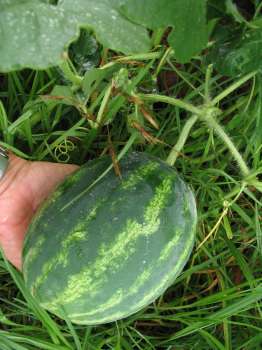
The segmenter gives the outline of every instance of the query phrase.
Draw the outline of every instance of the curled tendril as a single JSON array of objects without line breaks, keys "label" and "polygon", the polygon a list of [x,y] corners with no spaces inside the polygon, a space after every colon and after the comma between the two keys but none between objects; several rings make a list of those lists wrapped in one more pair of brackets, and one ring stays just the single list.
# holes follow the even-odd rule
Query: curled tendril
[{"label": "curled tendril", "polygon": [[54,154],[57,161],[63,163],[67,163],[70,159],[70,155],[69,153],[73,151],[75,148],[75,146],[73,142],[69,140],[66,139],[61,142],[61,143],[57,145],[54,151]]}]

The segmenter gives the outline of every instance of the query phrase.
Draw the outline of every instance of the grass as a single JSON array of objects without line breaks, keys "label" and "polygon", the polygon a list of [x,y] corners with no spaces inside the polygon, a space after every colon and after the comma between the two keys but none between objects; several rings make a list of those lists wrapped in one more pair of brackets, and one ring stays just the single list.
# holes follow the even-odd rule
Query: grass
[{"label": "grass", "polygon": [[[134,349],[143,350],[207,349],[236,350],[259,350],[262,346],[262,277],[261,272],[262,262],[261,196],[254,186],[243,186],[242,177],[237,163],[226,145],[204,121],[196,120],[191,126],[175,158],[175,167],[192,187],[196,195],[199,219],[196,244],[190,259],[183,272],[166,292],[149,307],[130,317],[118,322],[96,327],[72,325],[69,320],[61,321],[40,308],[24,287],[22,276],[2,258],[0,262],[0,350],[18,349],[91,350],[105,349],[124,350]],[[108,54],[107,63],[113,62],[117,69],[123,69],[112,82],[112,75],[91,87],[89,102],[79,91],[73,96],[68,95],[68,90],[61,91],[59,96],[50,96],[52,89],[56,84],[61,84],[61,73],[54,69],[43,72],[23,71],[0,76],[0,128],[4,145],[26,159],[68,162],[81,164],[112,149],[119,155],[131,148],[150,153],[166,160],[172,148],[183,134],[183,127],[190,117],[191,113],[158,97],[159,94],[178,99],[199,108],[208,92],[217,103],[222,112],[217,119],[241,153],[248,167],[260,174],[262,169],[261,148],[261,104],[262,99],[261,76],[254,75],[236,85],[238,80],[226,79],[215,72],[206,80],[207,66],[203,60],[193,60],[191,64],[178,67],[171,53],[163,60],[165,53],[160,52],[152,56],[121,58],[117,61]],[[234,90],[227,94],[223,93],[231,86],[235,86]],[[99,116],[100,126],[94,122],[94,116]],[[155,95],[150,100],[148,94]]]}]

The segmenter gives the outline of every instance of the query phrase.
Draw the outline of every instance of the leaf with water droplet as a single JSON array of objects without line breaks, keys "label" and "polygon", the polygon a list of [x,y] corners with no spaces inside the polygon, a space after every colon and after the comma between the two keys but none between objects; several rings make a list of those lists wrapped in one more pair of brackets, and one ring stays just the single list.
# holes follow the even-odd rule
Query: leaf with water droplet
[{"label": "leaf with water droplet", "polygon": [[150,40],[148,35],[146,29],[139,25],[133,23],[119,13],[118,8],[122,2],[122,0],[79,0],[75,1],[65,0],[61,4],[61,8],[63,8],[66,13],[70,13],[70,15],[75,17],[79,25],[86,28],[90,28],[94,30],[97,38],[104,46],[127,54],[139,53],[148,51],[150,48]]},{"label": "leaf with water droplet", "polygon": [[70,42],[76,36],[77,32],[76,26],[69,25],[64,13],[59,8],[37,1],[4,0],[0,2],[0,71],[5,72],[20,69],[26,67],[31,67],[39,69],[44,68],[58,64],[63,60],[63,53]]},{"label": "leaf with water droplet", "polygon": [[150,41],[146,29],[139,25],[132,23],[121,15],[116,9],[116,5],[120,0],[80,0],[70,1],[66,0],[59,2],[57,6],[51,5],[42,1],[36,0],[1,0],[0,5],[0,71],[5,72],[21,69],[27,67],[37,69],[44,69],[48,67],[60,64],[65,58],[65,54],[71,42],[78,38],[81,26],[93,30],[97,38],[105,47],[125,53],[135,53],[148,51],[150,47]]}]

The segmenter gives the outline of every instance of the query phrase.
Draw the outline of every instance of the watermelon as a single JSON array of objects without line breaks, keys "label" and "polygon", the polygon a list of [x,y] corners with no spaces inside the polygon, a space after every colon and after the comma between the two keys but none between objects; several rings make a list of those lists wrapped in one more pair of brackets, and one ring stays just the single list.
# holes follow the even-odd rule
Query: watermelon
[{"label": "watermelon", "polygon": [[194,243],[197,216],[194,195],[174,169],[159,159],[144,153],[132,152],[120,161],[121,177],[116,175],[113,169],[100,179],[94,183],[96,179],[108,169],[112,162],[110,157],[103,157],[89,162],[68,178],[57,188],[35,215],[27,234],[23,251],[23,272],[26,286],[43,307],[61,318],[69,318],[73,323],[90,325],[106,323],[124,318],[147,306],[164,292],[174,281],[183,268],[189,257]]}]

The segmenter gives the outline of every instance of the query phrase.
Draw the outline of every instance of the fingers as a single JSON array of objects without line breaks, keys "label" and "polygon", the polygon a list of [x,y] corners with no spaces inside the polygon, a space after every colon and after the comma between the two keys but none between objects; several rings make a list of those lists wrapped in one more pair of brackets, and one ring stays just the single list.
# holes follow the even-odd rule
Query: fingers
[{"label": "fingers", "polygon": [[4,252],[5,256],[17,269],[22,270],[22,254],[23,244],[25,233],[30,223],[26,220],[18,225],[9,226],[7,225],[0,225],[0,245]]},{"label": "fingers", "polygon": [[6,194],[0,197],[0,244],[8,260],[12,262],[17,268],[21,269],[21,257],[24,238],[30,222],[33,215],[33,211],[31,202],[24,198],[22,193],[18,188],[17,198],[16,195],[16,191],[13,195],[12,192],[8,195]]},{"label": "fingers", "polygon": [[78,169],[78,166],[52,163],[46,162],[32,162],[24,160],[12,154],[10,156],[10,163],[6,175],[0,183],[0,243],[8,260],[9,260],[19,269],[21,269],[21,259],[24,237],[29,225],[36,210],[55,188],[67,176]]},{"label": "fingers", "polygon": [[66,177],[79,168],[78,166],[69,164],[61,164],[45,162],[32,162],[29,170],[28,171],[27,180],[31,190],[32,194],[33,206],[35,210]]}]

